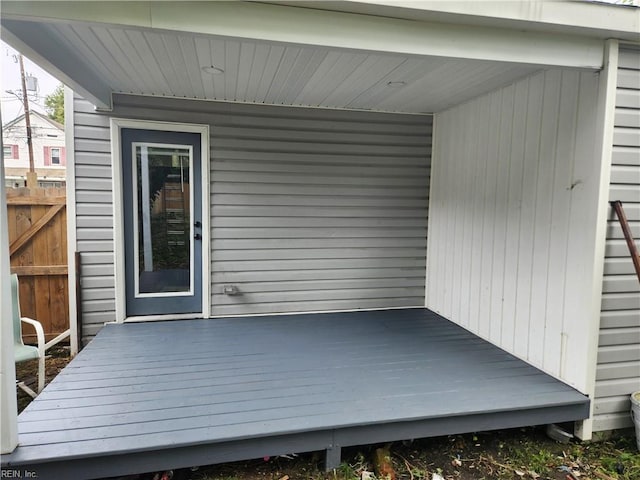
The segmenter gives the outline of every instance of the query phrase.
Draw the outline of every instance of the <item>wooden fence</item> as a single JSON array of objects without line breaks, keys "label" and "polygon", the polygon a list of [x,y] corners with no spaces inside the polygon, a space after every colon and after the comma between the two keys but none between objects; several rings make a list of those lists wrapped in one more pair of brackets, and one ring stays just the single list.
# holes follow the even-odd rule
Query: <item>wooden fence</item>
[{"label": "wooden fence", "polygon": [[[66,196],[65,189],[57,188],[7,188],[8,225],[11,263],[11,272],[18,274],[21,312],[23,316],[34,318],[42,323],[47,341],[66,331],[69,327],[69,312],[66,207]],[[35,333],[32,327],[23,325],[23,337],[25,342],[34,343]]]}]

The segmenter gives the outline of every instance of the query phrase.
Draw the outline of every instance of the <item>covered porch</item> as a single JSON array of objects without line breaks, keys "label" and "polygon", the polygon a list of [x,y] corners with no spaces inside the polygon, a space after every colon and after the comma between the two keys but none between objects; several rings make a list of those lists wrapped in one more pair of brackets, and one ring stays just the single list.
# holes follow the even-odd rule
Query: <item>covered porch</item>
[{"label": "covered porch", "polygon": [[589,413],[589,398],[557,380],[424,308],[379,311],[132,323],[107,326],[18,418],[20,445],[11,455],[3,456],[2,467],[36,472],[39,479],[98,478],[308,451],[326,450],[326,468],[338,466],[341,447],[354,445],[585,419]]},{"label": "covered porch", "polygon": [[[70,253],[80,252],[87,261],[78,277],[83,287],[79,309],[71,298],[71,318],[80,315],[88,346],[19,418],[19,437],[8,429],[6,466],[38,470],[38,478],[98,477],[325,449],[329,468],[339,463],[341,446],[589,418],[589,399],[594,391],[601,278],[597,239],[607,209],[601,198],[607,179],[603,150],[605,101],[612,86],[605,67],[616,46],[606,40],[612,27],[566,29],[519,17],[493,25],[452,12],[445,17],[364,5],[336,6],[271,5],[252,2],[196,2],[186,9],[176,2],[102,3],[4,2],[2,37],[56,75],[77,93],[67,95],[73,195]],[[165,312],[169,321],[134,324],[127,305],[124,260],[124,201],[117,120],[190,124],[202,129],[202,262],[202,307],[197,316],[223,318],[177,321],[175,311]],[[285,312],[346,310],[425,306],[450,320],[422,308],[372,312],[281,315]],[[591,436],[589,420],[579,428],[580,439]],[[237,284],[245,294],[234,297],[226,287]]]}]

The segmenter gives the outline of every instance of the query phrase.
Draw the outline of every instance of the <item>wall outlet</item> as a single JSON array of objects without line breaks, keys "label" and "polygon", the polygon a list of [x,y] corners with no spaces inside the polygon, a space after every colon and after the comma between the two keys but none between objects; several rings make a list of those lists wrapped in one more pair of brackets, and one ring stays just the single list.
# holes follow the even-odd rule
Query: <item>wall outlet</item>
[{"label": "wall outlet", "polygon": [[241,294],[237,286],[233,285],[224,285],[223,288],[223,293],[226,295],[233,296]]}]

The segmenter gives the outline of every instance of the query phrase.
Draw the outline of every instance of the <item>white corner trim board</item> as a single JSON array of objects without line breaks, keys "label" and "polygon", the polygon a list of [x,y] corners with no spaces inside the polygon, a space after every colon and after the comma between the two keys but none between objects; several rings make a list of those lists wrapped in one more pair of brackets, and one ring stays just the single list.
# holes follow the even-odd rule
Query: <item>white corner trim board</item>
[{"label": "white corner trim board", "polygon": [[77,293],[76,289],[77,279],[76,275],[77,267],[75,260],[75,256],[77,249],[77,230],[76,197],[75,153],[74,132],[75,128],[73,110],[73,92],[69,87],[65,87],[64,97],[65,121],[66,167],[66,194],[67,226],[67,247],[69,319],[71,355],[74,356],[78,353],[81,340],[78,336],[77,315]]},{"label": "white corner trim board", "polygon": [[606,239],[609,186],[611,174],[611,160],[613,144],[616,90],[619,46],[617,40],[609,40],[606,45],[605,56],[605,67],[600,76],[598,99],[596,134],[596,155],[600,157],[599,171],[593,173],[599,178],[597,214],[592,265],[593,274],[592,278],[591,293],[585,297],[591,299],[590,316],[587,323],[588,329],[586,351],[586,390],[591,399],[589,419],[579,422],[576,427],[576,435],[583,440],[592,439],[595,396],[600,318]]}]

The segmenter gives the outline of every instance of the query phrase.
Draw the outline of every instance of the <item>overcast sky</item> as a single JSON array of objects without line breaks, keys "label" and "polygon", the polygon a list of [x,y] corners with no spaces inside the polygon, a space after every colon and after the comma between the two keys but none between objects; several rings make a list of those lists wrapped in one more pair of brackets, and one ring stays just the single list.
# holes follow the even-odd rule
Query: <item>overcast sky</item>
[{"label": "overcast sky", "polygon": [[[2,74],[0,84],[1,88],[0,92],[2,124],[5,124],[23,113],[23,108],[22,103],[15,95],[5,92],[8,90],[16,92],[19,95],[21,91],[21,82],[19,64],[17,61],[17,52],[12,48],[0,41],[1,70]],[[37,97],[30,94],[30,109],[45,113],[44,104],[45,97],[53,91],[60,82],[56,79],[47,73],[26,57],[24,57],[25,72],[34,76],[38,79],[39,91]]]}]

